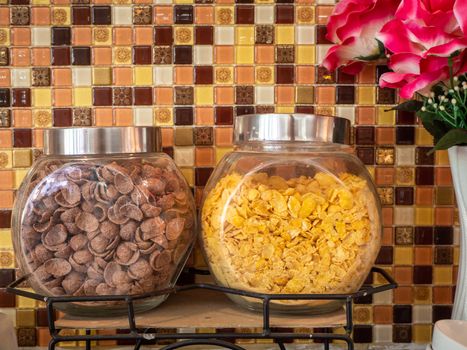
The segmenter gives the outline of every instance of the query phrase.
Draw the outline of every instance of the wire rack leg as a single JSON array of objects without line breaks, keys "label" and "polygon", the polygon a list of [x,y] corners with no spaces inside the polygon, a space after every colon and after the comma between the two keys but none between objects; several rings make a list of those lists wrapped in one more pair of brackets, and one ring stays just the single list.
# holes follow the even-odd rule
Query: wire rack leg
[{"label": "wire rack leg", "polygon": [[180,341],[166,346],[158,350],[173,350],[184,347],[188,346],[197,345],[208,345],[217,346],[232,350],[246,350],[242,347],[233,343],[228,342],[223,340],[215,339],[187,339],[189,340]]},{"label": "wire rack leg", "polygon": [[281,341],[277,341],[277,343],[279,347],[280,350],[286,350],[286,348],[283,342]]},{"label": "wire rack leg", "polygon": [[56,344],[59,342],[57,341],[56,340],[52,338],[49,342],[48,349],[49,350],[55,350],[56,346]]},{"label": "wire rack leg", "polygon": [[[87,350],[91,350],[91,340],[87,339],[85,342],[85,349]],[[91,331],[87,329],[86,329],[85,333],[88,337],[91,333]]]},{"label": "wire rack leg", "polygon": [[136,342],[134,349],[135,350],[140,350],[141,347],[143,343],[143,340],[142,339],[138,339]]},{"label": "wire rack leg", "polygon": [[329,350],[330,348],[330,344],[328,340],[326,338],[324,341],[324,350]]}]

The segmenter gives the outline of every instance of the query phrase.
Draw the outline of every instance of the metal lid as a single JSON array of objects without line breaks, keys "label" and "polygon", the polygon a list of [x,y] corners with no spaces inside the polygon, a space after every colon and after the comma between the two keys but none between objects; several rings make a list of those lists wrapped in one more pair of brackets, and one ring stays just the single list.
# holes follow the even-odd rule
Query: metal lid
[{"label": "metal lid", "polygon": [[44,135],[44,154],[49,155],[75,155],[108,154],[137,153],[157,152],[161,150],[161,141],[160,128],[156,127],[109,127],[103,128],[86,127],[82,128],[56,128],[46,129]]},{"label": "metal lid", "polygon": [[335,143],[340,144],[350,144],[350,132],[351,124],[349,120],[344,118],[320,115],[304,114],[251,114],[236,117],[234,131],[234,143],[239,144],[247,142],[282,141]]}]

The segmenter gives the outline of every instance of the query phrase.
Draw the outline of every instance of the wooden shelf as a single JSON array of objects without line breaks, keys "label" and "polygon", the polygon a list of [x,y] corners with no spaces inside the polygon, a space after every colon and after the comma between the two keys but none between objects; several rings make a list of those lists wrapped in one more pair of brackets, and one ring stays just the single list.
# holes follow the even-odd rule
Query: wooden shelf
[{"label": "wooden shelf", "polygon": [[[236,305],[222,293],[205,290],[192,290],[178,293],[169,297],[165,302],[155,309],[135,315],[137,327],[146,328],[262,328],[262,314],[249,311]],[[271,327],[297,328],[336,327],[344,325],[346,321],[344,308],[335,312],[322,315],[284,315],[272,314],[270,318]],[[56,328],[93,329],[128,329],[128,320],[126,316],[95,318],[79,317],[67,315],[56,321]]]}]

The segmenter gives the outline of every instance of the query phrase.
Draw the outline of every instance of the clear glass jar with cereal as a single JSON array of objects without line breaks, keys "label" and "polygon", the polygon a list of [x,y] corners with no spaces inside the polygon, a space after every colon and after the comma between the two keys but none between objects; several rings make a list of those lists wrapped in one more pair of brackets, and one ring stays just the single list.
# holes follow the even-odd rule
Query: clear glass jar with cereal
[{"label": "clear glass jar with cereal", "polygon": [[[374,263],[381,244],[381,209],[375,187],[367,170],[348,145],[350,137],[350,122],[346,119],[327,116],[292,114],[239,115],[234,128],[235,150],[224,157],[211,176],[205,189],[201,213],[201,238],[203,250],[211,271],[219,285],[237,289],[270,294],[334,294],[355,292],[360,288]],[[339,302],[300,300],[293,301],[272,300],[271,309],[281,312],[325,312],[340,307]],[[261,306],[258,301],[247,297],[228,295],[236,302],[250,309],[257,309]]]}]

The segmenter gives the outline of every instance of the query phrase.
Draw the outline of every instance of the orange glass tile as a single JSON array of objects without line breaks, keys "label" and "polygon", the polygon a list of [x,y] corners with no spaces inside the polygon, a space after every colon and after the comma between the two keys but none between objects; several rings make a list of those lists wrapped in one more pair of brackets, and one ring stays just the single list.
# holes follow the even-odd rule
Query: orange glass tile
[{"label": "orange glass tile", "polygon": [[197,107],[195,111],[195,121],[196,125],[213,125],[214,123],[214,109],[211,107]]},{"label": "orange glass tile", "polygon": [[385,226],[389,226],[393,225],[394,219],[394,209],[391,207],[386,207],[382,208],[382,215],[383,225]]},{"label": "orange glass tile", "polygon": [[176,67],[175,70],[175,83],[177,84],[184,85],[193,84],[193,67]]},{"label": "orange glass tile", "polygon": [[93,50],[93,54],[94,64],[99,65],[110,65],[112,62],[112,49],[109,47],[94,47]]},{"label": "orange glass tile", "polygon": [[356,122],[360,125],[371,125],[375,124],[376,116],[376,111],[375,107],[365,106],[361,106],[356,108]]},{"label": "orange glass tile", "polygon": [[234,63],[234,47],[232,46],[216,46],[215,49],[215,62],[218,64],[230,64]]},{"label": "orange glass tile", "polygon": [[288,104],[292,105],[294,102],[294,91],[295,93],[294,87],[282,86],[277,86],[276,89],[276,103],[281,104]]},{"label": "orange glass tile", "polygon": [[229,105],[234,104],[234,88],[229,86],[229,87],[220,86],[215,88],[216,104],[223,105]]},{"label": "orange glass tile", "polygon": [[391,167],[379,167],[375,169],[375,181],[377,185],[390,185],[394,184],[395,176],[395,169]]},{"label": "orange glass tile", "polygon": [[438,226],[452,226],[454,222],[454,210],[455,209],[451,208],[437,207],[439,208],[435,208],[435,225]]},{"label": "orange glass tile", "polygon": [[33,65],[38,66],[49,66],[51,63],[50,49],[48,48],[32,48],[32,61]]},{"label": "orange glass tile", "polygon": [[72,74],[71,69],[67,68],[54,68],[52,71],[52,79],[53,85],[58,86],[70,86],[72,83]]},{"label": "orange glass tile", "polygon": [[263,45],[259,46],[255,46],[255,62],[259,64],[270,64],[274,63],[274,55],[275,57],[274,50],[274,46],[272,45]]},{"label": "orange glass tile", "polygon": [[239,66],[235,68],[236,72],[236,80],[237,84],[254,84],[255,80],[254,79],[254,67],[252,66],[243,66],[241,67]]},{"label": "orange glass tile", "polygon": [[395,266],[394,269],[394,275],[393,275],[397,283],[404,285],[409,285],[413,283],[413,271],[412,267],[399,266]]},{"label": "orange glass tile", "polygon": [[233,138],[233,128],[227,127],[225,128],[216,128],[215,131],[215,142],[216,146],[224,147],[228,147],[232,146]]},{"label": "orange glass tile", "polygon": [[420,205],[431,205],[433,204],[433,200],[434,192],[432,187],[420,187],[420,186],[415,188],[415,204]]},{"label": "orange glass tile", "polygon": [[335,97],[336,91],[334,87],[330,86],[319,86],[315,88],[316,94],[316,103],[319,104],[334,104],[335,102]]},{"label": "orange glass tile", "polygon": [[34,129],[33,132],[33,147],[38,148],[43,148],[43,137],[44,133],[42,129]]},{"label": "orange glass tile", "polygon": [[451,287],[441,286],[435,286],[433,289],[433,303],[436,304],[452,304],[453,300],[452,296],[453,292]]},{"label": "orange glass tile", "polygon": [[172,6],[155,6],[154,9],[154,20],[155,24],[162,25],[169,25],[173,23],[173,10]]},{"label": "orange glass tile", "polygon": [[214,20],[214,8],[211,6],[199,6],[195,8],[195,22],[198,24],[212,24]]},{"label": "orange glass tile", "polygon": [[393,314],[392,306],[388,305],[375,305],[373,309],[373,319],[374,323],[379,324],[392,324]]},{"label": "orange glass tile", "polygon": [[49,25],[51,20],[50,15],[50,7],[40,6],[35,7],[37,6],[31,8],[31,24],[36,25]]},{"label": "orange glass tile", "polygon": [[96,108],[94,111],[95,126],[112,126],[113,124],[113,120],[112,109],[108,108]]},{"label": "orange glass tile", "polygon": [[451,172],[449,167],[439,167],[435,168],[435,184],[439,186],[452,186],[452,179]]},{"label": "orange glass tile", "polygon": [[115,124],[117,126],[131,126],[133,123],[133,112],[131,109],[127,108],[119,108],[114,110],[114,114]]},{"label": "orange glass tile", "polygon": [[315,81],[315,70],[313,66],[297,66],[296,71],[296,75],[297,75],[296,79],[298,84],[313,84]]},{"label": "orange glass tile", "polygon": [[3,26],[8,26],[9,24],[10,12],[8,7],[1,7],[0,10],[0,25]]},{"label": "orange glass tile", "polygon": [[57,107],[71,106],[72,104],[72,89],[68,88],[57,88],[53,90],[53,105]]},{"label": "orange glass tile", "polygon": [[130,27],[116,27],[114,28],[113,29],[113,36],[114,44],[117,45],[131,45],[133,41],[132,28]]},{"label": "orange glass tile", "polygon": [[393,236],[394,236],[392,227],[384,227],[383,230],[383,234],[382,239],[381,241],[382,245],[392,245],[394,242]]},{"label": "orange glass tile", "polygon": [[149,45],[153,44],[154,39],[153,36],[153,27],[137,27],[134,29],[135,33],[135,44],[140,45]]},{"label": "orange glass tile", "polygon": [[155,102],[159,105],[172,105],[173,103],[173,89],[171,88],[166,87],[164,88],[156,88],[154,89],[155,97]]},{"label": "orange glass tile", "polygon": [[50,341],[51,337],[48,328],[38,328],[36,333],[37,337],[37,345],[40,346],[47,347]]},{"label": "orange glass tile", "polygon": [[209,167],[214,165],[215,163],[215,153],[214,148],[210,147],[197,147],[195,150],[195,165],[201,167]]},{"label": "orange glass tile", "polygon": [[10,78],[10,70],[8,69],[0,69],[0,86],[3,87],[9,87],[11,83]]},{"label": "orange glass tile", "polygon": [[11,62],[13,66],[28,66],[31,64],[31,60],[29,48],[11,48],[10,53],[11,51]]},{"label": "orange glass tile", "polygon": [[3,170],[1,171],[0,172],[0,190],[11,190],[14,186],[14,172],[10,170]]},{"label": "orange glass tile", "polygon": [[431,247],[415,247],[414,254],[414,259],[415,265],[431,265],[433,262],[433,248]]},{"label": "orange glass tile", "polygon": [[323,24],[323,25],[327,24],[329,16],[331,15],[334,7],[332,6],[317,6],[316,9],[316,15],[317,23],[319,24]]},{"label": "orange glass tile", "polygon": [[0,130],[0,148],[11,148],[12,146],[12,130]]},{"label": "orange glass tile", "polygon": [[0,191],[0,208],[9,209],[11,209],[13,206],[14,198],[13,191],[11,190],[2,190],[4,191]]},{"label": "orange glass tile", "polygon": [[380,145],[384,144],[385,145],[393,145],[395,142],[395,129],[391,127],[381,127],[376,129],[376,143]]},{"label": "orange glass tile", "polygon": [[162,146],[165,147],[170,147],[174,145],[174,130],[171,128],[161,128],[162,142]]},{"label": "orange glass tile", "polygon": [[13,113],[14,119],[13,117],[14,122],[14,126],[18,128],[28,128],[32,127],[32,115],[31,110],[25,109],[15,109]]},{"label": "orange glass tile", "polygon": [[393,293],[394,303],[399,304],[412,304],[414,300],[413,287],[407,286],[401,286],[397,288],[396,288]]},{"label": "orange glass tile", "polygon": [[133,72],[132,68],[128,67],[116,67],[114,68],[113,69],[113,80],[115,85],[121,86],[128,85],[132,85],[133,83]]},{"label": "orange glass tile", "polygon": [[375,84],[376,78],[375,72],[375,67],[372,65],[368,65],[363,68],[363,70],[358,74],[357,79],[358,83],[363,84]]},{"label": "orange glass tile", "polygon": [[18,28],[13,28],[11,31],[12,37],[12,41],[13,45],[24,46],[29,46],[31,43],[31,32],[30,28],[16,27]]},{"label": "orange glass tile", "polygon": [[91,45],[92,41],[92,31],[90,27],[73,27],[72,30],[73,35],[72,36],[74,45],[82,45],[86,46],[87,45]]}]

